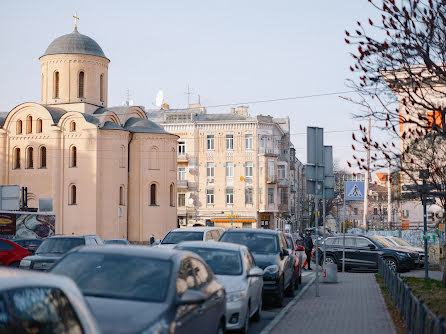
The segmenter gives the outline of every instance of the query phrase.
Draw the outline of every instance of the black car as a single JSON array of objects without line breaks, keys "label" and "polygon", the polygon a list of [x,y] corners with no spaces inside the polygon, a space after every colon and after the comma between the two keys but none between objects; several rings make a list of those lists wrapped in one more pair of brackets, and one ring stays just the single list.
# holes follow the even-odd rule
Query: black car
[{"label": "black car", "polygon": [[226,298],[224,287],[218,283],[213,273],[200,257],[190,252],[168,249],[138,246],[106,245],[102,247],[81,247],[74,249],[67,254],[50,269],[51,273],[67,276],[75,282],[85,297],[103,333],[127,334],[138,333],[145,334],[164,333],[187,334],[191,333],[200,334],[214,333],[223,334],[226,322],[225,316]]},{"label": "black car", "polygon": [[[370,269],[378,269],[378,258],[382,257],[391,268],[396,271],[401,271],[413,269],[419,266],[419,254],[415,252],[410,252],[405,249],[393,247],[386,243],[379,237],[359,235],[345,235],[345,269],[355,268]],[[319,263],[322,264],[323,258],[323,250],[326,249],[326,263],[334,263],[338,265],[338,269],[342,267],[343,244],[343,235],[327,237],[320,248],[319,257]]]},{"label": "black car", "polygon": [[12,241],[24,248],[28,250],[30,253],[34,254],[36,250],[40,245],[43,241],[43,239],[13,239]]},{"label": "black car", "polygon": [[295,281],[294,269],[294,259],[282,232],[278,231],[257,229],[228,229],[222,236],[219,241],[241,244],[247,246],[254,258],[257,265],[264,270],[263,280],[264,284],[263,289],[263,298],[273,297],[278,305],[282,305],[285,294],[291,297],[294,293]]},{"label": "black car", "polygon": [[44,270],[48,269],[68,251],[78,246],[89,245],[102,245],[103,243],[99,237],[95,235],[88,235],[84,236],[55,236],[46,238],[36,250],[34,255],[24,258],[20,263],[20,269]]}]

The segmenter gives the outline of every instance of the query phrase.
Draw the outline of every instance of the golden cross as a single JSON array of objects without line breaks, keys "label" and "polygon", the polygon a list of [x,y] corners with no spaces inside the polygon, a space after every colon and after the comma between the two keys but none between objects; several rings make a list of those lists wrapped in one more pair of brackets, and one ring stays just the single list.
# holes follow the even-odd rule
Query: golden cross
[{"label": "golden cross", "polygon": [[75,24],[75,30],[77,30],[77,20],[79,20],[79,16],[78,18],[76,11],[75,14],[73,16]]}]

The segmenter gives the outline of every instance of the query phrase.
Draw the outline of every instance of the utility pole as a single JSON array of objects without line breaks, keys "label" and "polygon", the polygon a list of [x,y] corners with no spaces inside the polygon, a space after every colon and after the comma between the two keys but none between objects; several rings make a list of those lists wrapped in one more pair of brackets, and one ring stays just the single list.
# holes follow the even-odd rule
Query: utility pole
[{"label": "utility pole", "polygon": [[345,242],[346,224],[346,183],[344,180],[344,187],[343,194],[344,192],[343,201],[343,244],[342,263],[342,271],[344,274],[345,270]]},{"label": "utility pole", "polygon": [[390,228],[390,224],[392,220],[392,208],[391,189],[391,171],[390,158],[388,161],[388,174],[387,185],[388,189],[387,210],[387,218],[389,226]]}]

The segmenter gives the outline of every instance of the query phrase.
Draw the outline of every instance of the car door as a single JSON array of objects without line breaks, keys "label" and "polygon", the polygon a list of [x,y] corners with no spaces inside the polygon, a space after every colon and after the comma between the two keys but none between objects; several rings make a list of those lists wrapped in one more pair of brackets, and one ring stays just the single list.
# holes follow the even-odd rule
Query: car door
[{"label": "car door", "polygon": [[279,234],[279,238],[281,255],[281,259],[284,263],[284,282],[285,287],[287,287],[291,280],[294,272],[294,268],[293,257],[290,255],[284,255],[283,256],[285,248],[289,250],[287,243],[283,234]]},{"label": "car door", "polygon": [[[262,297],[263,283],[263,277],[248,277],[249,293],[252,303],[252,311],[255,311],[257,306],[260,302]],[[251,269],[256,267],[255,261],[252,255],[247,248],[243,253],[244,264],[246,267],[245,274],[248,275]]]},{"label": "car door", "polygon": [[[362,237],[355,237],[356,245],[355,250],[353,256],[357,265],[362,267],[371,268],[376,268],[378,261],[378,250],[369,239]],[[375,248],[373,249],[369,248],[371,243]]]},{"label": "car door", "polygon": [[13,256],[14,248],[12,245],[5,241],[0,240],[0,265],[7,266],[9,265],[10,260]]},{"label": "car door", "polygon": [[[355,264],[353,256],[353,254],[355,250],[355,245],[353,237],[349,236],[345,236],[345,265],[348,266],[352,266]],[[330,246],[327,245],[327,249],[331,248],[335,253],[337,258],[340,262],[340,264],[342,264],[343,258],[343,237],[338,237],[340,238],[335,238],[336,240],[337,241],[333,240],[333,244]]]}]

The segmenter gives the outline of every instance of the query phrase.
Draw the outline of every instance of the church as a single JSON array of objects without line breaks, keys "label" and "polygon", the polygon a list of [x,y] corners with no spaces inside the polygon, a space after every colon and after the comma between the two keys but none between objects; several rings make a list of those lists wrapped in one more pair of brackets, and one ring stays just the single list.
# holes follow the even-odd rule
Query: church
[{"label": "church", "polygon": [[171,229],[177,227],[176,194],[177,152],[177,136],[169,133],[148,119],[143,108],[136,106],[108,107],[108,67],[110,62],[97,42],[89,37],[79,33],[76,24],[74,31],[55,39],[40,58],[41,70],[41,103],[26,102],[12,109],[5,118],[0,119],[0,176],[2,185],[17,185],[28,188],[28,207],[38,208],[39,198],[53,198],[53,211],[56,216],[56,234],[71,235],[97,234],[102,238],[124,238],[136,242],[147,241],[153,233],[156,238],[161,238]]}]

